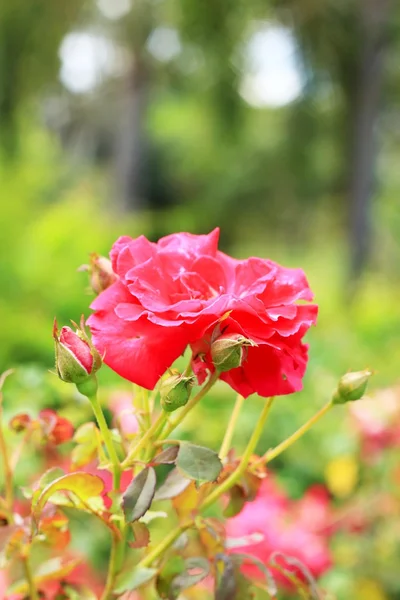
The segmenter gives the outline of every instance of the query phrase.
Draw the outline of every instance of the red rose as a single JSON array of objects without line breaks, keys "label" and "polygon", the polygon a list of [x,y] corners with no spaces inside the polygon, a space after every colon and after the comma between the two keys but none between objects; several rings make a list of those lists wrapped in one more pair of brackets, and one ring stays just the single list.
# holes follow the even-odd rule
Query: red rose
[{"label": "red rose", "polygon": [[300,389],[307,362],[307,346],[302,343],[302,337],[316,319],[317,306],[308,304],[296,304],[300,300],[312,300],[312,294],[303,272],[299,269],[286,269],[271,261],[255,258],[236,260],[217,250],[219,230],[215,230],[209,234],[198,236],[185,233],[170,235],[153,244],[142,236],[136,239],[121,237],[115,244],[111,252],[113,268],[119,279],[99,295],[90,306],[96,311],[88,320],[95,346],[104,356],[104,362],[125,378],[152,390],[160,377],[190,343],[194,352],[194,368],[200,382],[213,367],[210,350],[211,337],[219,331],[223,334],[239,334],[256,345],[246,347],[241,366],[221,374],[221,378],[246,397],[255,392],[263,396],[291,393]]}]

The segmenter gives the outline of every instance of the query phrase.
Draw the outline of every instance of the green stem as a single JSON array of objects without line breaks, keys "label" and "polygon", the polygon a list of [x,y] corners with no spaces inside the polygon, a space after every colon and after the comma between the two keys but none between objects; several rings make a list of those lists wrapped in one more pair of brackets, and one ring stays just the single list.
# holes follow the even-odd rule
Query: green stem
[{"label": "green stem", "polygon": [[223,460],[227,455],[229,451],[231,444],[234,432],[237,422],[244,400],[243,396],[238,394],[225,434],[221,447],[219,454],[220,459]]},{"label": "green stem", "polygon": [[150,428],[151,426],[151,414],[150,401],[150,397],[149,393],[147,389],[143,389],[142,391],[143,397],[143,403],[144,419],[146,426],[146,430]]},{"label": "green stem", "polygon": [[30,600],[39,600],[38,592],[37,592],[29,560],[29,556],[25,556],[22,560],[23,564],[24,572],[28,587]]},{"label": "green stem", "polygon": [[186,523],[178,526],[174,529],[151,551],[139,562],[137,566],[138,568],[145,567],[149,567],[158,558],[178,539],[181,534],[193,525],[193,520]]},{"label": "green stem", "polygon": [[328,403],[327,403],[312,417],[295,432],[280,444],[274,448],[266,452],[262,458],[262,462],[268,463],[279,455],[293,444],[300,438],[322,417],[333,407],[333,403],[331,399]]},{"label": "green stem", "polygon": [[232,487],[233,487],[244,473],[255,450],[257,444],[260,438],[271,407],[274,399],[273,396],[266,401],[259,419],[246,448],[239,464],[236,470],[218,487],[206,498],[201,507],[203,509],[207,508],[217,500]]},{"label": "green stem", "polygon": [[122,566],[125,547],[125,538],[124,534],[120,540],[115,533],[112,537],[112,544],[109,558],[107,579],[105,588],[101,597],[101,600],[111,600],[116,578]]},{"label": "green stem", "polygon": [[122,468],[124,469],[132,466],[133,462],[137,457],[140,452],[153,437],[157,437],[158,432],[162,429],[169,415],[163,411],[162,411],[152,425],[147,431],[144,435],[134,447],[129,451],[128,455],[122,463]]},{"label": "green stem", "polygon": [[98,424],[107,450],[111,462],[113,466],[113,487],[115,491],[119,491],[120,487],[121,467],[115,447],[111,437],[111,434],[104,416],[102,409],[98,400],[97,394],[92,394],[89,398]]}]

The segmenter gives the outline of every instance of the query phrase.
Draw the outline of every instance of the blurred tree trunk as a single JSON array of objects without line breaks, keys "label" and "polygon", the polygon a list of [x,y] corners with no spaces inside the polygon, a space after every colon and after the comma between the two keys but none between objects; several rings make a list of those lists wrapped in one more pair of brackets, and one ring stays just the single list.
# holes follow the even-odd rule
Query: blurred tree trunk
[{"label": "blurred tree trunk", "polygon": [[121,209],[125,211],[138,210],[146,206],[146,182],[148,145],[145,127],[148,97],[147,90],[147,74],[145,65],[140,60],[136,60],[127,80],[125,89],[122,94],[119,126],[116,138],[115,163],[117,186],[117,195]]},{"label": "blurred tree trunk", "polygon": [[390,0],[360,0],[361,42],[358,64],[356,68],[356,79],[350,93],[349,103],[350,107],[350,137],[349,186],[348,191],[349,213],[350,269],[351,281],[356,282],[365,267],[371,247],[372,206],[377,150],[377,122],[379,114],[384,67],[384,58],[386,46],[388,21],[390,4]]}]

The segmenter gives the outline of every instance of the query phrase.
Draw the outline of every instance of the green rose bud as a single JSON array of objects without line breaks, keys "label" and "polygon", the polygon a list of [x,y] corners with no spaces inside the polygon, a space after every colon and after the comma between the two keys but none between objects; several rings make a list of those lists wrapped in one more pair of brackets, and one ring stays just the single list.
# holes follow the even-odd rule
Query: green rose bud
[{"label": "green rose bud", "polygon": [[188,402],[195,379],[194,377],[189,377],[181,375],[172,375],[162,382],[160,389],[160,400],[162,408],[167,412],[172,412],[181,407],[185,406]]},{"label": "green rose bud", "polygon": [[211,345],[211,355],[213,363],[216,369],[221,372],[225,372],[240,367],[243,363],[247,356],[248,347],[257,345],[252,341],[239,334],[223,334],[214,340]]},{"label": "green rose bud", "polygon": [[366,369],[366,370],[355,372],[351,372],[344,375],[339,381],[337,389],[333,396],[333,404],[343,404],[351,401],[355,401],[361,399],[365,393],[369,379],[372,374],[370,370]]}]

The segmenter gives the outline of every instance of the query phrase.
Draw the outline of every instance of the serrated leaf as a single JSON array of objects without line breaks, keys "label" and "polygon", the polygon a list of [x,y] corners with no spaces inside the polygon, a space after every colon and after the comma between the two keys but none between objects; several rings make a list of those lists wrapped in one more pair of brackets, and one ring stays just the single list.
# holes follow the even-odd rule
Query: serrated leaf
[{"label": "serrated leaf", "polygon": [[202,482],[207,481],[212,482],[217,479],[222,469],[222,464],[216,452],[208,448],[196,445],[186,442],[182,442],[180,446],[176,462],[177,468],[188,477],[197,481]]},{"label": "serrated leaf", "polygon": [[134,478],[123,495],[122,506],[125,517],[127,522],[130,523],[137,520],[143,516],[149,508],[152,502],[155,493],[156,481],[156,475],[154,469],[151,467],[146,467]]},{"label": "serrated leaf", "polygon": [[177,469],[173,469],[168,475],[163,483],[156,492],[154,498],[155,501],[160,501],[173,498],[181,494],[190,484],[191,480],[181,474]]},{"label": "serrated leaf", "polygon": [[32,501],[32,516],[36,519],[51,496],[57,492],[65,491],[74,493],[78,498],[84,502],[96,496],[100,495],[104,488],[104,482],[100,477],[87,473],[77,472],[65,475],[56,479],[50,483],[43,489],[38,497],[34,497]]},{"label": "serrated leaf", "polygon": [[143,522],[137,521],[131,524],[134,537],[134,541],[129,543],[129,546],[134,549],[143,548],[147,546],[150,542],[150,533],[148,528]]},{"label": "serrated leaf", "polygon": [[179,450],[179,445],[175,445],[167,448],[160,453],[154,457],[151,464],[153,465],[168,464],[174,464],[176,460]]},{"label": "serrated leaf", "polygon": [[216,554],[216,561],[223,563],[222,572],[220,572],[220,577],[216,581],[215,600],[240,600],[237,596],[237,589],[235,575],[235,568],[234,563],[231,557],[225,554]]},{"label": "serrated leaf", "polygon": [[117,594],[121,594],[127,591],[134,590],[147,583],[154,578],[157,573],[157,569],[141,567],[142,568],[135,568],[131,570],[123,571],[118,575],[116,585],[113,591]]},{"label": "serrated leaf", "polygon": [[169,600],[175,600],[182,591],[194,586],[207,577],[210,571],[210,566],[208,560],[203,557],[190,557],[184,561],[184,571],[178,575],[174,577],[171,583],[170,595],[168,596]]}]

